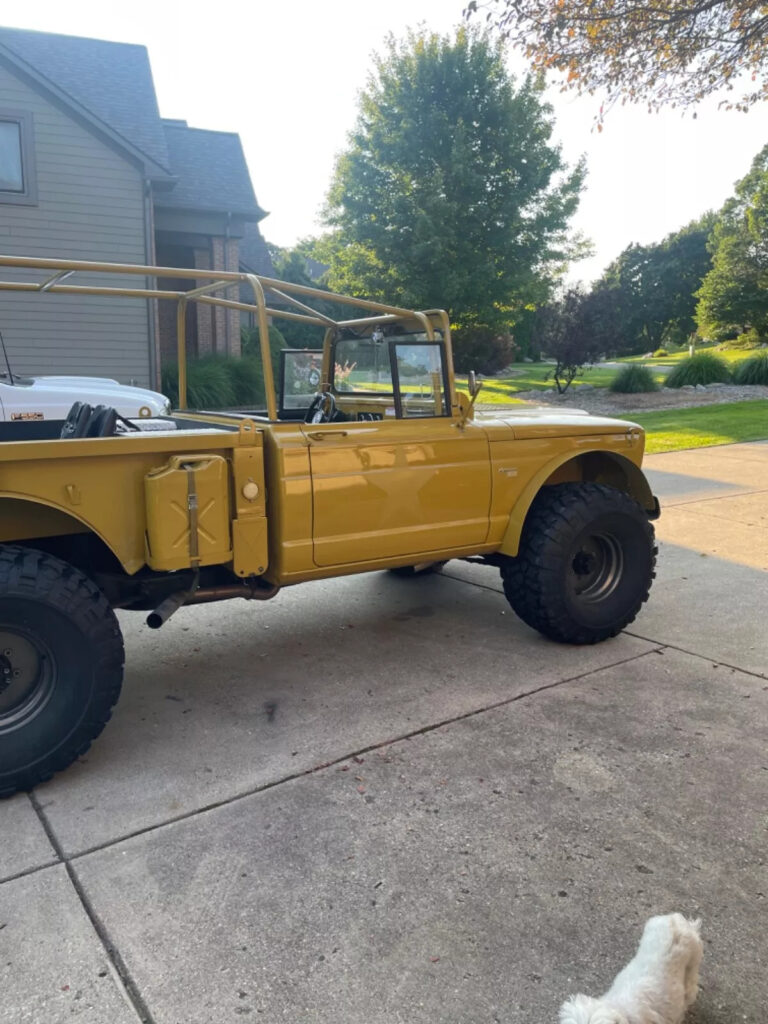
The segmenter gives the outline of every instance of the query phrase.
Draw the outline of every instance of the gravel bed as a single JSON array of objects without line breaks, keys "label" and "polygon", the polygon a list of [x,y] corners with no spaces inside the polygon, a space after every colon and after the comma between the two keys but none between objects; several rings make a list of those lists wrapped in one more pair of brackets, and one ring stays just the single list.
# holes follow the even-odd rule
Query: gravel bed
[{"label": "gravel bed", "polygon": [[[691,407],[764,399],[768,399],[768,386],[753,385],[743,386],[723,384],[693,387],[689,386],[679,389],[663,388],[656,392],[636,394],[615,394],[604,388],[595,388],[587,384],[570,389],[562,396],[551,390],[520,392],[514,396],[531,405],[551,405],[557,407],[582,409],[596,414],[617,414]],[[480,395],[477,405],[479,411],[498,412],[503,406],[482,403]]]}]

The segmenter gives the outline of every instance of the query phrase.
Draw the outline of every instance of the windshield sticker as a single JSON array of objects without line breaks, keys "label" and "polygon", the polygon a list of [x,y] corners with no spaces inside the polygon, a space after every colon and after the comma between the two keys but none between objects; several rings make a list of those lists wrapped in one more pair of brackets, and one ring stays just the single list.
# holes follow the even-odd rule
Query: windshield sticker
[{"label": "windshield sticker", "polygon": [[44,420],[44,412],[17,412],[11,414],[11,420]]}]

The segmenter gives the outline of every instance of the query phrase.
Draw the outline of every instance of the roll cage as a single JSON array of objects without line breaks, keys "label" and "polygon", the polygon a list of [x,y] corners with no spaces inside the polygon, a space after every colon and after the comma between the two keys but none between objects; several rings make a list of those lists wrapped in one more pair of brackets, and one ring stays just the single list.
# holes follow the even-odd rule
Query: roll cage
[{"label": "roll cage", "polygon": [[[321,391],[331,390],[333,383],[331,350],[334,339],[343,333],[354,332],[365,336],[386,325],[400,324],[407,330],[423,333],[430,342],[438,335],[445,352],[447,390],[451,415],[458,415],[460,407],[455,387],[449,321],[445,310],[415,311],[254,274],[200,269],[0,255],[0,267],[15,272],[28,271],[35,275],[42,271],[41,280],[22,280],[6,274],[0,282],[0,291],[126,297],[148,300],[171,300],[176,302],[176,347],[178,366],[179,410],[187,410],[187,357],[185,340],[187,307],[191,301],[251,313],[259,329],[260,351],[263,365],[267,416],[271,422],[279,419],[275,385],[276,374],[269,345],[269,319],[298,321],[324,328]],[[340,305],[363,314],[344,319],[334,319],[311,305],[312,301]],[[128,287],[98,281],[100,275],[112,276],[129,275],[145,279],[145,287]],[[232,297],[232,291],[245,286],[254,295],[251,303]],[[166,279],[189,280],[188,290],[161,286]],[[71,281],[77,275],[94,275],[98,280],[78,284]]]}]

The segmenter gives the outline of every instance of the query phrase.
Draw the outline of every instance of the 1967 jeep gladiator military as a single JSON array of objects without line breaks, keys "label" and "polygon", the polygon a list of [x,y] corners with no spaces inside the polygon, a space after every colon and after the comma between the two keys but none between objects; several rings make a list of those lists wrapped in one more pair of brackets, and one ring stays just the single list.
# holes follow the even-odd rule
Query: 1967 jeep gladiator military
[{"label": "1967 jeep gladiator military", "polygon": [[[46,302],[67,294],[170,300],[176,304],[179,347],[179,412],[124,421],[112,409],[75,403],[66,421],[0,423],[0,795],[32,787],[78,758],[105,726],[121,688],[124,654],[115,608],[145,610],[154,629],[184,605],[235,598],[270,600],[284,587],[320,578],[379,570],[414,574],[450,559],[470,558],[500,569],[507,600],[523,621],[555,641],[587,645],[614,636],[631,622],[648,596],[656,562],[652,521],[660,509],[641,470],[645,435],[634,424],[573,412],[526,408],[485,419],[473,414],[477,388],[470,379],[470,395],[456,391],[448,316],[440,310],[411,311],[252,275],[0,256],[0,293],[23,291]],[[263,407],[235,412],[189,410],[186,401],[185,322],[191,301],[248,312],[259,329],[264,385]],[[322,350],[285,350],[273,369],[268,338],[271,317],[316,325]],[[349,318],[333,319],[316,309],[318,300],[349,311]]]}]

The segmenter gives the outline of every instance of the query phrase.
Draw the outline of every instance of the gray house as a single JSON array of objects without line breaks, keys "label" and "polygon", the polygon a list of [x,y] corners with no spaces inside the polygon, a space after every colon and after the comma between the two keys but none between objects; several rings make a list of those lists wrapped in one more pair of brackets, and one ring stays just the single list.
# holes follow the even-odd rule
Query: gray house
[{"label": "gray house", "polygon": [[[258,225],[265,215],[256,200],[238,135],[190,128],[186,122],[160,118],[147,51],[141,46],[0,27],[0,251],[5,254],[232,270],[243,267],[270,275],[272,264]],[[158,387],[161,359],[174,357],[175,321],[169,308],[156,310],[142,300],[110,300],[57,295],[34,296],[0,293],[0,326],[15,371],[26,373],[70,373],[105,376]],[[240,314],[202,305],[188,320],[187,346],[190,353],[240,354]]]}]

